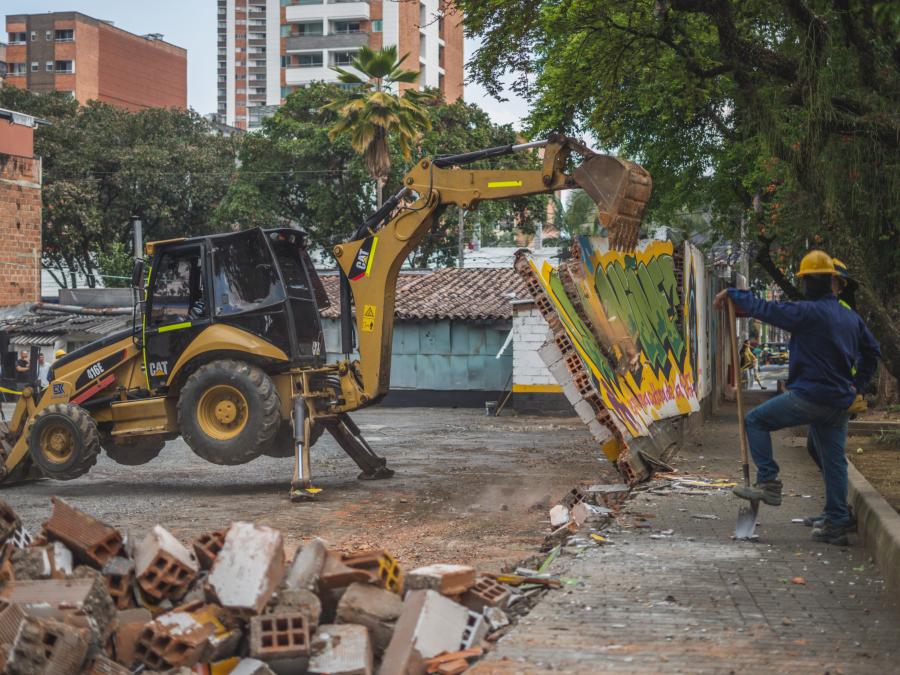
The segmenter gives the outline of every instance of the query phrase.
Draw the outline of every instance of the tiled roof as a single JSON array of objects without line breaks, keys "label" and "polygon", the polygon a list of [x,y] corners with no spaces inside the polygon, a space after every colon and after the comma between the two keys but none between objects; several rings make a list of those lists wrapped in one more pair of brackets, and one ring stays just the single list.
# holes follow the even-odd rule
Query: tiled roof
[{"label": "tiled roof", "polygon": [[[512,301],[530,298],[521,277],[511,268],[494,269],[476,268],[448,268],[425,272],[401,272],[397,285],[395,315],[397,319],[418,320],[457,319],[462,320],[507,320],[512,318]],[[322,311],[322,315],[327,318],[337,318],[340,314],[339,277],[332,273],[320,273],[332,306]]]}]

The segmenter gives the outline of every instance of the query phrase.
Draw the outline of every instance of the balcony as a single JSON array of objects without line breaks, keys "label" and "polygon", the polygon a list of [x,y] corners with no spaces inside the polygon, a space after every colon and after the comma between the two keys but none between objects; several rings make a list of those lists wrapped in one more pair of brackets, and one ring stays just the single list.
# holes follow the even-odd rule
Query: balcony
[{"label": "balcony", "polygon": [[286,22],[294,22],[323,18],[334,19],[357,19],[368,20],[370,16],[370,7],[368,2],[343,2],[336,3],[309,5],[300,5],[286,6],[285,11]]},{"label": "balcony", "polygon": [[290,37],[285,40],[285,48],[287,52],[305,50],[347,48],[358,48],[369,43],[369,35],[365,32],[357,33],[333,34],[318,36],[304,36]]},{"label": "balcony", "polygon": [[290,66],[285,69],[285,84],[290,85],[296,85],[305,84],[315,81],[336,81],[337,74],[326,66],[306,67]]}]

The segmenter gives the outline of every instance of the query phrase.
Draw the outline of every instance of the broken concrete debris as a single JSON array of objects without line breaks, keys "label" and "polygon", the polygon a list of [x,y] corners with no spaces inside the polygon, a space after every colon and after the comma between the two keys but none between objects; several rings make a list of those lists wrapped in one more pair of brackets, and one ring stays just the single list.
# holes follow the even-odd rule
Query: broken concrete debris
[{"label": "broken concrete debris", "polygon": [[53,508],[50,519],[43,526],[44,534],[49,541],[57,540],[68,546],[75,554],[80,562],[100,568],[121,550],[123,541],[121,534],[113,528],[73,507],[60,498],[51,497]]},{"label": "broken concrete debris", "polygon": [[406,574],[405,591],[418,590],[434,590],[446,596],[458,596],[471,588],[475,582],[475,568],[465,565],[436,564],[418,568]]},{"label": "broken concrete debris", "polygon": [[[340,554],[318,538],[301,547],[286,565],[282,533],[269,527],[243,522],[197,536],[188,546],[159,524],[133,545],[119,531],[57,498],[50,518],[36,539],[17,537],[23,531],[17,514],[3,501],[0,506],[0,566],[0,669],[12,675],[54,674],[121,675],[132,672],[205,673],[264,675],[304,672],[337,675],[396,674],[461,673],[510,626],[511,604],[535,591],[517,592],[496,575],[480,575],[468,565],[433,564],[405,573],[389,551],[373,549]],[[560,582],[541,571],[530,576],[508,575],[513,583],[539,591]]]},{"label": "broken concrete debris", "polygon": [[249,616],[261,613],[284,576],[285,561],[282,535],[275,529],[244,522],[234,522],[226,534],[223,547],[217,556],[207,583],[208,589],[221,605],[236,613]]},{"label": "broken concrete debris", "polygon": [[156,525],[137,546],[134,554],[135,572],[139,586],[143,592],[155,601],[179,598],[184,594],[199,570],[197,562],[185,546],[163,527]]}]

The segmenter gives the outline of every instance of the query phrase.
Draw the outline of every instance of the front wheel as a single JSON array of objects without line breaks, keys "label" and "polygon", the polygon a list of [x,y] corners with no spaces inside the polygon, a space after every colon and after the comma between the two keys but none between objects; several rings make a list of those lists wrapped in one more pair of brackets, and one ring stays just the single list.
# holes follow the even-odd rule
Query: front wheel
[{"label": "front wheel", "polygon": [[95,463],[101,450],[98,431],[94,421],[87,411],[76,405],[64,403],[51,405],[37,413],[31,428],[29,438],[29,453],[35,465],[48,477],[58,480],[71,480],[87,473]]},{"label": "front wheel", "polygon": [[241,361],[226,359],[203,365],[189,377],[180,394],[178,405],[178,421],[181,434],[194,453],[212,463],[223,465],[236,465],[251,461],[260,455],[277,433],[281,420],[281,406],[276,387],[270,377],[257,367]]}]

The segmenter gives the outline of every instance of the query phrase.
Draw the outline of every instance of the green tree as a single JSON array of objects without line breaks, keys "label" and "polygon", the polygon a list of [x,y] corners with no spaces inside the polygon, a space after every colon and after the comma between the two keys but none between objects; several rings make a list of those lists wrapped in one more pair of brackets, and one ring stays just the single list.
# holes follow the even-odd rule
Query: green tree
[{"label": "green tree", "polygon": [[325,107],[341,93],[335,84],[314,83],[290,94],[273,116],[265,120],[261,132],[245,135],[240,152],[240,167],[235,180],[216,212],[216,221],[222,225],[231,224],[243,226],[296,226],[307,232],[313,245],[321,246],[329,256],[333,245],[347,239],[373,210],[371,182],[363,162],[345,136],[330,140],[328,131],[337,119],[337,113]]},{"label": "green tree", "polygon": [[531,133],[552,130],[591,134],[601,145],[641,161],[654,177],[654,196],[648,218],[664,223],[680,212],[709,212],[712,228],[737,241],[741,232],[774,238],[772,271],[789,273],[810,246],[821,247],[846,261],[862,283],[858,297],[860,309],[881,342],[889,370],[900,376],[900,303],[895,302],[900,286],[900,117],[900,49],[896,28],[900,17],[895,4],[840,0],[741,0],[459,0],[470,32],[484,41],[470,66],[471,74],[498,95],[505,77],[513,75],[516,89],[532,98]]},{"label": "green tree", "polygon": [[402,65],[408,54],[398,60],[395,44],[377,51],[363,45],[353,58],[351,66],[363,76],[336,66],[340,82],[352,88],[325,106],[339,116],[328,133],[332,140],[342,136],[348,136],[355,151],[364,157],[365,165],[377,186],[377,205],[381,207],[383,182],[392,168],[388,141],[394,139],[404,159],[411,158],[413,145],[431,123],[421,104],[421,92],[411,89],[400,92],[400,85],[414,83],[418,78],[418,72],[403,69]]},{"label": "green tree", "polygon": [[[315,83],[291,93],[282,107],[266,121],[260,133],[248,134],[241,149],[239,174],[216,213],[216,220],[221,224],[298,226],[309,234],[311,242],[329,256],[333,245],[349,238],[374,209],[369,172],[345,135],[330,140],[328,132],[338,115],[327,103],[341,94],[335,84]],[[437,92],[429,89],[421,99],[431,125],[412,150],[411,160],[405,161],[397,140],[388,144],[392,165],[385,184],[390,193],[401,190],[403,178],[411,161],[430,155],[459,153],[475,149],[516,143],[517,139],[512,127],[493,124],[487,114],[477,106],[459,101],[447,105]],[[474,229],[490,234],[499,222],[515,223],[523,232],[533,232],[536,219],[543,217],[546,201],[542,196],[486,203],[466,216],[466,237],[471,237]],[[456,210],[450,206],[413,254],[410,263],[417,267],[454,264],[458,242]],[[524,168],[540,167],[539,160],[527,154],[478,163],[476,167],[504,166]]]},{"label": "green tree", "polygon": [[211,216],[235,174],[236,140],[214,135],[208,123],[192,111],[149,109],[133,113],[94,101],[83,107],[60,94],[39,94],[7,87],[0,90],[0,105],[41,117],[51,124],[38,126],[34,147],[43,160],[43,264],[63,287],[76,285],[76,275],[83,275],[92,287],[104,273],[111,277],[122,276],[123,252],[131,250],[131,216],[142,218],[146,239],[161,239],[215,232],[218,226]]}]

